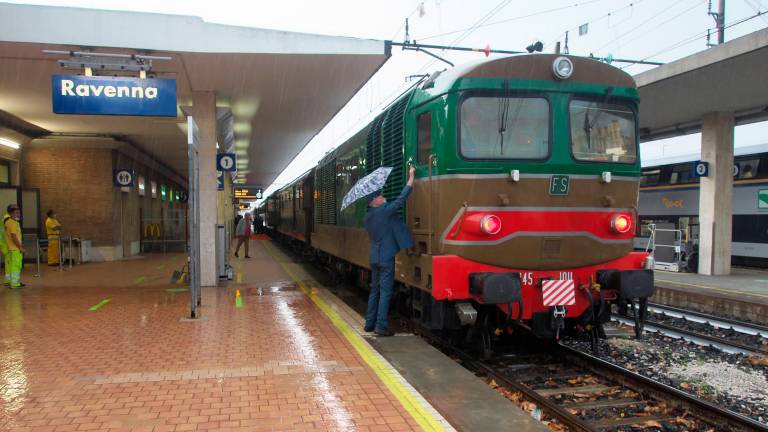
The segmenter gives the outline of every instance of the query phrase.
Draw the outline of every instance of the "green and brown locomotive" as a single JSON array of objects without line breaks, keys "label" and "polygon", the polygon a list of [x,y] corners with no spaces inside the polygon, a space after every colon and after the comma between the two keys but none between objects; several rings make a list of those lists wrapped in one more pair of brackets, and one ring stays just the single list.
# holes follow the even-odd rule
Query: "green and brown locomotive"
[{"label": "green and brown locomotive", "polygon": [[492,334],[511,330],[513,324],[525,326],[541,337],[556,338],[562,328],[600,329],[600,324],[610,316],[610,303],[638,304],[642,312],[654,289],[651,258],[645,253],[633,252],[640,170],[637,124],[638,95],[633,77],[607,64],[581,57],[540,54],[501,58],[453,68],[430,76],[397,99],[371,123],[323,158],[315,168],[270,197],[266,207],[276,209],[269,222],[283,239],[291,239],[334,268],[354,271],[361,282],[367,279],[369,241],[362,222],[366,211],[365,199],[340,212],[341,200],[358,179],[382,165],[394,168],[384,191],[390,200],[403,188],[407,164],[417,166],[417,180],[402,217],[414,235],[416,248],[401,252],[396,259],[397,286],[414,318],[428,328],[456,328],[470,324]]}]

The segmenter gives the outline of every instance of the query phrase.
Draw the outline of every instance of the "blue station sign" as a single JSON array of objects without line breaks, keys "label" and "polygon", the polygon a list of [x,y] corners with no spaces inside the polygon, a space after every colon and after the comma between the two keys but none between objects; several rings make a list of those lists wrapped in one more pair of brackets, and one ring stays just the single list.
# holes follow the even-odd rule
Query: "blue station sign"
[{"label": "blue station sign", "polygon": [[175,117],[177,114],[176,79],[145,79],[130,77],[114,77],[66,75],[52,75],[52,109],[55,114],[114,115],[137,116],[164,116]]}]

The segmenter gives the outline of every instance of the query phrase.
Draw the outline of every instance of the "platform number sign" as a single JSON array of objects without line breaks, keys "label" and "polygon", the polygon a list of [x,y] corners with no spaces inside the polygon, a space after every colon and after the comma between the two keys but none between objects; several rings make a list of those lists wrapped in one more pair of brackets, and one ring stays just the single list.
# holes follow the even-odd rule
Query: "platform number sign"
[{"label": "platform number sign", "polygon": [[217,155],[217,171],[236,171],[236,155],[233,153],[223,153]]},{"label": "platform number sign", "polygon": [[693,162],[693,171],[696,176],[701,177],[708,177],[708,172],[709,166],[708,162],[704,161],[697,161]]},{"label": "platform number sign", "polygon": [[563,196],[568,195],[569,191],[569,175],[552,175],[550,181],[549,194],[555,196]]},{"label": "platform number sign", "polygon": [[134,174],[132,170],[126,169],[116,169],[113,173],[113,179],[115,186],[124,187],[129,187],[133,186],[134,180]]}]

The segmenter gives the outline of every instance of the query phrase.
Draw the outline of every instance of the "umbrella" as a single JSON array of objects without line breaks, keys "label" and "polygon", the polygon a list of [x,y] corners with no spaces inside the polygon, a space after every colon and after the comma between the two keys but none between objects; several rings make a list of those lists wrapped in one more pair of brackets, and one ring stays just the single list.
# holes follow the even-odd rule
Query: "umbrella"
[{"label": "umbrella", "polygon": [[383,189],[385,183],[393,168],[389,167],[378,167],[375,171],[359,180],[356,183],[345,196],[343,199],[341,209],[342,211],[358,199],[365,197],[376,191]]}]

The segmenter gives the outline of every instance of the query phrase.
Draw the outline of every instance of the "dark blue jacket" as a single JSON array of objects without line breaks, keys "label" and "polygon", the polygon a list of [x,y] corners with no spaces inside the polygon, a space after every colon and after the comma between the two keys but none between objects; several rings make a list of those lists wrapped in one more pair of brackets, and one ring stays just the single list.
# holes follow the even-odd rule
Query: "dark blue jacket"
[{"label": "dark blue jacket", "polygon": [[411,186],[406,185],[395,201],[386,203],[377,208],[369,207],[364,220],[364,224],[371,242],[371,249],[369,258],[371,264],[380,264],[393,263],[395,256],[399,251],[413,246],[413,239],[406,225],[399,219],[398,210],[403,206],[412,190]]}]

